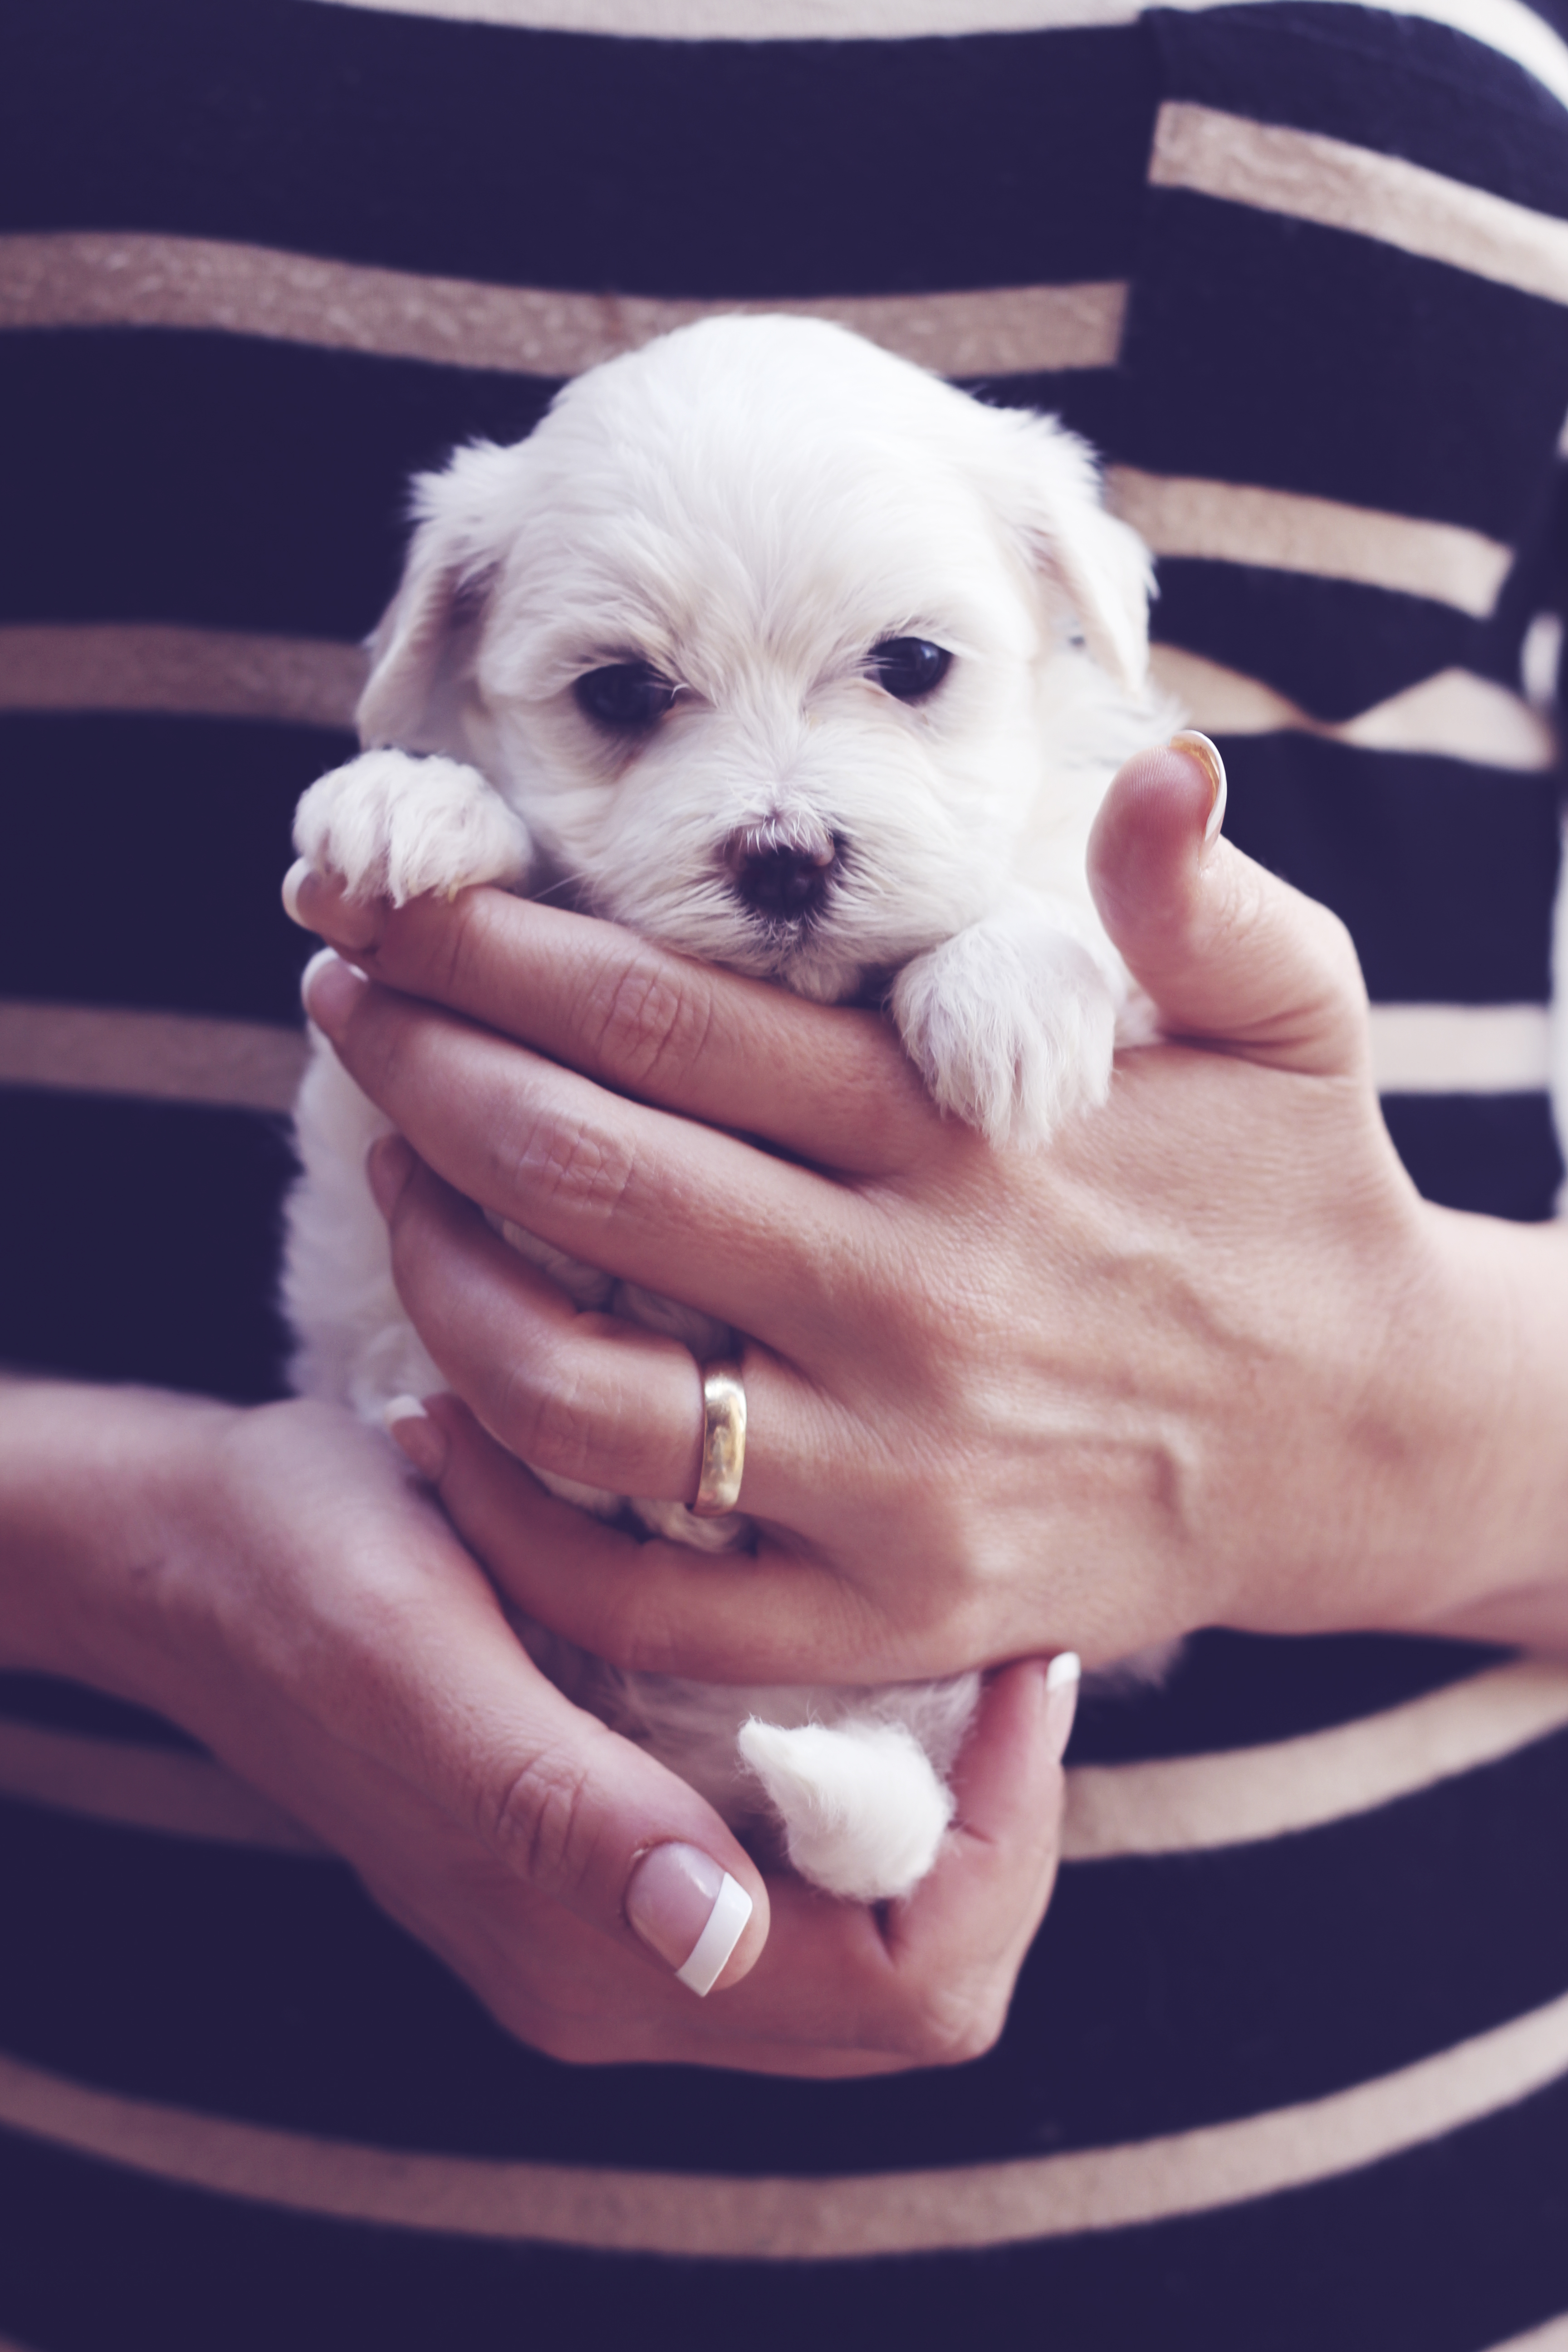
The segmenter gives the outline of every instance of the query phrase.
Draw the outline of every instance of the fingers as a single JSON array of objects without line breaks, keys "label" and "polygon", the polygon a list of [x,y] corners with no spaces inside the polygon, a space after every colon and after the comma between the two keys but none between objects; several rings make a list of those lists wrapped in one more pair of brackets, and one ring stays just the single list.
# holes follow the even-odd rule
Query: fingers
[{"label": "fingers", "polygon": [[1102,919],[1129,968],[1158,1005],[1171,1034],[1207,1039],[1259,1063],[1313,1076],[1360,1075],[1368,1066],[1365,993],[1350,936],[1334,915],[1258,866],[1225,841],[1206,842],[1212,816],[1224,803],[1205,759],[1173,746],[1140,753],[1121,770],[1102,807],[1089,845],[1089,878]]},{"label": "fingers", "polygon": [[609,1314],[577,1313],[563,1291],[493,1232],[472,1205],[434,1177],[399,1139],[387,1139],[372,1155],[372,1181],[390,1231],[395,1277],[402,1301],[441,1370],[486,1427],[510,1451],[540,1468],[589,1486],[643,1497],[686,1501],[697,1491],[703,1422],[700,1375],[688,1349]]},{"label": "fingers", "polygon": [[[1061,1757],[1070,1727],[1077,1675],[1031,1660],[991,1677],[954,1781],[956,1815],[935,1868],[908,1903],[874,1911],[820,1895],[794,1876],[771,1877],[768,1942],[744,1978],[726,1976],[726,1999],[710,2010],[652,2013],[632,2054],[668,2058],[672,2027],[687,2057],[763,2071],[825,2075],[874,2074],[905,2066],[963,2063],[989,2048],[1002,2028],[1019,1967],[1050,1896],[1060,1848]],[[580,1516],[553,1505],[528,1530],[563,1591],[575,1580],[559,1538],[562,1524]],[[688,1858],[665,1850],[645,1868],[647,1879],[686,1891]],[[689,1934],[704,1884],[679,1917],[665,1956]],[[450,1400],[437,1402],[443,1427],[454,1425]]]},{"label": "fingers", "polygon": [[[609,1313],[578,1312],[557,1285],[499,1236],[471,1205],[433,1175],[399,1138],[386,1138],[370,1155],[371,1183],[389,1228],[395,1279],[404,1305],[447,1380],[488,1432],[532,1468],[618,1495],[689,1504],[698,1490],[704,1426],[701,1373],[688,1347]],[[805,1422],[820,1430],[821,1402],[765,1349],[750,1341],[744,1347],[744,1373],[752,1411],[745,1468],[747,1507],[764,1517],[786,1516],[809,1483]]]},{"label": "fingers", "polygon": [[397,1444],[438,1494],[453,1524],[511,1603],[586,1650],[626,1669],[738,1683],[833,1679],[823,1661],[851,1660],[845,1680],[898,1679],[906,1662],[886,1646],[887,1632],[871,1604],[835,1573],[763,1539],[755,1557],[710,1556],[671,1542],[641,1541],[548,1494],[523,1466],[485,1433],[457,1397],[426,1399],[424,1418],[398,1421],[393,1433]]},{"label": "fingers", "polygon": [[772,986],[688,961],[617,927],[490,890],[467,890],[453,904],[433,895],[399,908],[353,903],[326,877],[297,866],[285,882],[285,904],[296,921],[320,933],[368,973],[406,994],[437,1002],[632,1097],[712,1126],[759,1137],[817,1165],[854,1173],[885,1172],[900,1163],[936,1123],[916,1076],[889,1027],[877,1014],[809,1004]]},{"label": "fingers", "polygon": [[1075,1716],[1080,1669],[1076,1656],[1067,1652],[1051,1660],[1022,1661],[990,1678],[983,1692],[981,1711],[954,1775],[955,1818],[936,1868],[889,1919],[889,1937],[898,1961],[930,1990],[931,2030],[950,2038],[954,2059],[978,2056],[999,2034],[1016,1973],[1049,1902],[1059,1856],[1063,1790],[1061,1762]]},{"label": "fingers", "polygon": [[861,1222],[852,1193],[742,1144],[624,1098],[490,1034],[356,977],[343,962],[328,958],[307,976],[306,1003],[355,1082],[375,1101],[424,1159],[463,1194],[590,1265],[693,1305],[724,1322],[756,1328],[760,1310],[771,1321],[765,1336],[786,1351],[810,1324],[806,1308],[847,1255],[853,1262]]},{"label": "fingers", "polygon": [[782,2062],[766,2054],[769,2041],[812,2044],[808,2071],[823,2075],[968,2063],[992,2047],[1003,2029],[1018,1969],[1050,1898],[1059,1853],[1063,1787],[1061,1757],[1071,1725],[1076,1674],[1050,1687],[1045,1661],[1026,1661],[991,1677],[953,1783],[958,1811],[935,1867],[908,1902],[871,1910],[823,1896],[792,1877],[771,1881],[774,1929],[758,1966],[722,2007],[691,2021],[696,2035],[752,2034],[754,2064],[774,2071]]}]

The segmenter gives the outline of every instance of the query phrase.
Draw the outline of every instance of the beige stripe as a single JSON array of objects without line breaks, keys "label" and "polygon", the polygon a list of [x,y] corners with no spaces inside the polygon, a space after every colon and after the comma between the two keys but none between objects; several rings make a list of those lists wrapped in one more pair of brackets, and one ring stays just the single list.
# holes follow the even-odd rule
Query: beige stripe
[{"label": "beige stripe", "polygon": [[1400,2072],[1323,2099],[1232,2123],[1120,2147],[993,2165],[850,2178],[753,2179],[403,2154],[244,2124],[105,2094],[0,2056],[0,2121],[60,2146],[202,2189],[337,2218],[479,2237],[712,2258],[833,2259],[994,2245],[1129,2226],[1231,2205],[1343,2174],[1433,2139],[1533,2093],[1568,2069],[1567,1999]]},{"label": "beige stripe", "polygon": [[1063,1855],[1069,1862],[1213,1849],[1273,1838],[1365,1812],[1467,1770],[1496,1761],[1568,1725],[1568,1666],[1530,1660],[1496,1668],[1396,1708],[1331,1730],[1241,1751],[1111,1767],[1080,1767],[1069,1772]]},{"label": "beige stripe", "polygon": [[350,730],[366,672],[366,656],[360,646],[326,641],[211,631],[161,624],[0,625],[0,709],[42,711],[148,711],[274,720]]},{"label": "beige stripe", "polygon": [[1376,1004],[1371,1009],[1372,1045],[1374,1079],[1381,1092],[1413,1094],[1500,1094],[1546,1089],[1552,1079],[1552,1018],[1544,1005],[1476,1006]]},{"label": "beige stripe", "polygon": [[[1529,1660],[1489,1671],[1457,1685],[1348,1726],[1261,1748],[1135,1765],[1075,1768],[1069,1774],[1063,1853],[1068,1863],[1219,1848],[1261,1841],[1353,1817],[1468,1769],[1494,1762],[1568,1725],[1568,1668]],[[298,1849],[309,1838],[242,1783],[205,1758],[140,1748],[22,1725],[0,1725],[0,1791],[132,1827],[246,1845]]]},{"label": "beige stripe", "polygon": [[1154,476],[1118,466],[1107,475],[1112,504],[1159,555],[1222,561],[1362,583],[1429,598],[1481,618],[1489,614],[1512,560],[1510,550],[1467,529],[1348,506],[1315,497],[1202,479]]},{"label": "beige stripe", "polygon": [[[893,38],[1130,24],[1142,14],[1142,0],[340,0],[340,5],[368,6],[438,18],[670,39]],[[1513,58],[1568,104],[1568,47],[1521,0],[1380,0],[1384,12],[1444,24]],[[1171,5],[1195,13],[1230,0],[1171,0]]]},{"label": "beige stripe", "polygon": [[1492,2352],[1568,2352],[1568,2315],[1548,2322],[1542,2326],[1490,2348]]},{"label": "beige stripe", "polygon": [[1319,134],[1251,121],[1194,104],[1172,101],[1161,107],[1149,174],[1152,185],[1183,189],[1364,236],[1555,302],[1568,301],[1568,224],[1404,160]]},{"label": "beige stripe", "polygon": [[0,1793],[98,1820],[182,1837],[279,1851],[320,1853],[323,1850],[308,1832],[225,1769],[201,1756],[116,1741],[107,1741],[18,1723],[0,1722]]},{"label": "beige stripe", "polygon": [[369,353],[553,377],[566,377],[698,319],[746,309],[837,320],[893,352],[952,376],[975,376],[1108,366],[1118,355],[1126,289],[1120,282],[769,302],[670,300],[509,287],[424,276],[239,244],[137,233],[57,232],[0,237],[0,324],[20,329],[126,325],[216,330]]},{"label": "beige stripe", "polygon": [[1341,723],[1318,720],[1262,681],[1178,648],[1158,645],[1152,649],[1151,665],[1155,682],[1178,701],[1190,721],[1212,734],[1243,736],[1295,731],[1370,751],[1429,754],[1527,773],[1551,770],[1557,762],[1556,735],[1545,718],[1523,698],[1489,679],[1458,669],[1446,670]]},{"label": "beige stripe", "polygon": [[290,1110],[306,1059],[304,1033],[273,1024],[116,1008],[0,1001],[0,1084],[271,1111]]}]

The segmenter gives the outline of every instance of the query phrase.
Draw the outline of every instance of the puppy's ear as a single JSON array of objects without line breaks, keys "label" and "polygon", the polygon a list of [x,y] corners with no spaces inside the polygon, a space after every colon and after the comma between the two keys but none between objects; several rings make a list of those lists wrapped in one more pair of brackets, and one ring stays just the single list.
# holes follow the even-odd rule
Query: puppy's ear
[{"label": "puppy's ear", "polygon": [[1140,691],[1145,683],[1148,659],[1148,604],[1155,592],[1151,555],[1134,530],[1105,510],[1098,466],[1085,443],[1051,418],[1012,412],[993,412],[1005,430],[1005,446],[1011,460],[999,488],[1000,502],[1036,568],[1056,583],[1077,614],[1089,650],[1100,666],[1131,691]]},{"label": "puppy's ear", "polygon": [[357,708],[357,723],[363,745],[462,754],[461,707],[475,659],[503,534],[505,463],[514,453],[481,444],[458,451],[445,473],[417,478],[413,508],[418,521],[399,588],[371,639],[372,672]]}]

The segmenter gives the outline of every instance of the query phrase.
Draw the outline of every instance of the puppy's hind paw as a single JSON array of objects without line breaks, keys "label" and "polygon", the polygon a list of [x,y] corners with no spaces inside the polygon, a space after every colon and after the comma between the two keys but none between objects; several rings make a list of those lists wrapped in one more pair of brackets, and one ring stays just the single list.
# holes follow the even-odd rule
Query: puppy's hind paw
[{"label": "puppy's hind paw", "polygon": [[786,1727],[751,1718],[737,1736],[741,1756],[764,1789],[784,1827],[790,1864],[807,1882],[845,1899],[869,1904],[909,1895],[931,1869],[953,1811],[953,1800],[915,1738],[901,1723],[868,1719]]},{"label": "puppy's hind paw", "polygon": [[974,925],[913,961],[899,976],[890,1002],[904,1044],[939,1108],[981,1130],[993,1144],[1044,1145],[1070,1116],[1107,1099],[1115,1037],[1115,1000],[1109,981],[1089,950],[1067,934],[1042,922],[1001,918]]},{"label": "puppy's hind paw", "polygon": [[294,846],[314,867],[341,876],[353,898],[388,898],[397,907],[431,890],[455,891],[481,883],[519,884],[527,877],[531,853],[526,827],[477,770],[441,756],[417,757],[392,748],[371,751],[318,780],[302,796],[295,818]]}]

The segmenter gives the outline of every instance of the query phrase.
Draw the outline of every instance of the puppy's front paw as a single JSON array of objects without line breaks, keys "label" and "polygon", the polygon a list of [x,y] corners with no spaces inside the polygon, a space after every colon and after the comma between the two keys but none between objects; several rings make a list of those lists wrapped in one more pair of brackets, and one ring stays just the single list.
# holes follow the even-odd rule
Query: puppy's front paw
[{"label": "puppy's front paw", "polygon": [[891,1006],[906,1047],[938,1106],[982,1130],[992,1142],[1039,1147],[1078,1109],[1103,1103],[1108,1093],[1116,1026],[1116,1002],[1110,983],[1089,950],[1039,915],[997,917],[973,926],[916,959],[898,976]]},{"label": "puppy's front paw", "polygon": [[449,892],[481,883],[519,884],[527,875],[532,851],[525,826],[475,769],[440,756],[416,757],[394,749],[379,749],[363,754],[320,779],[302,795],[293,826],[296,850],[317,868],[342,876],[354,899],[386,897],[397,907],[433,889]]}]

